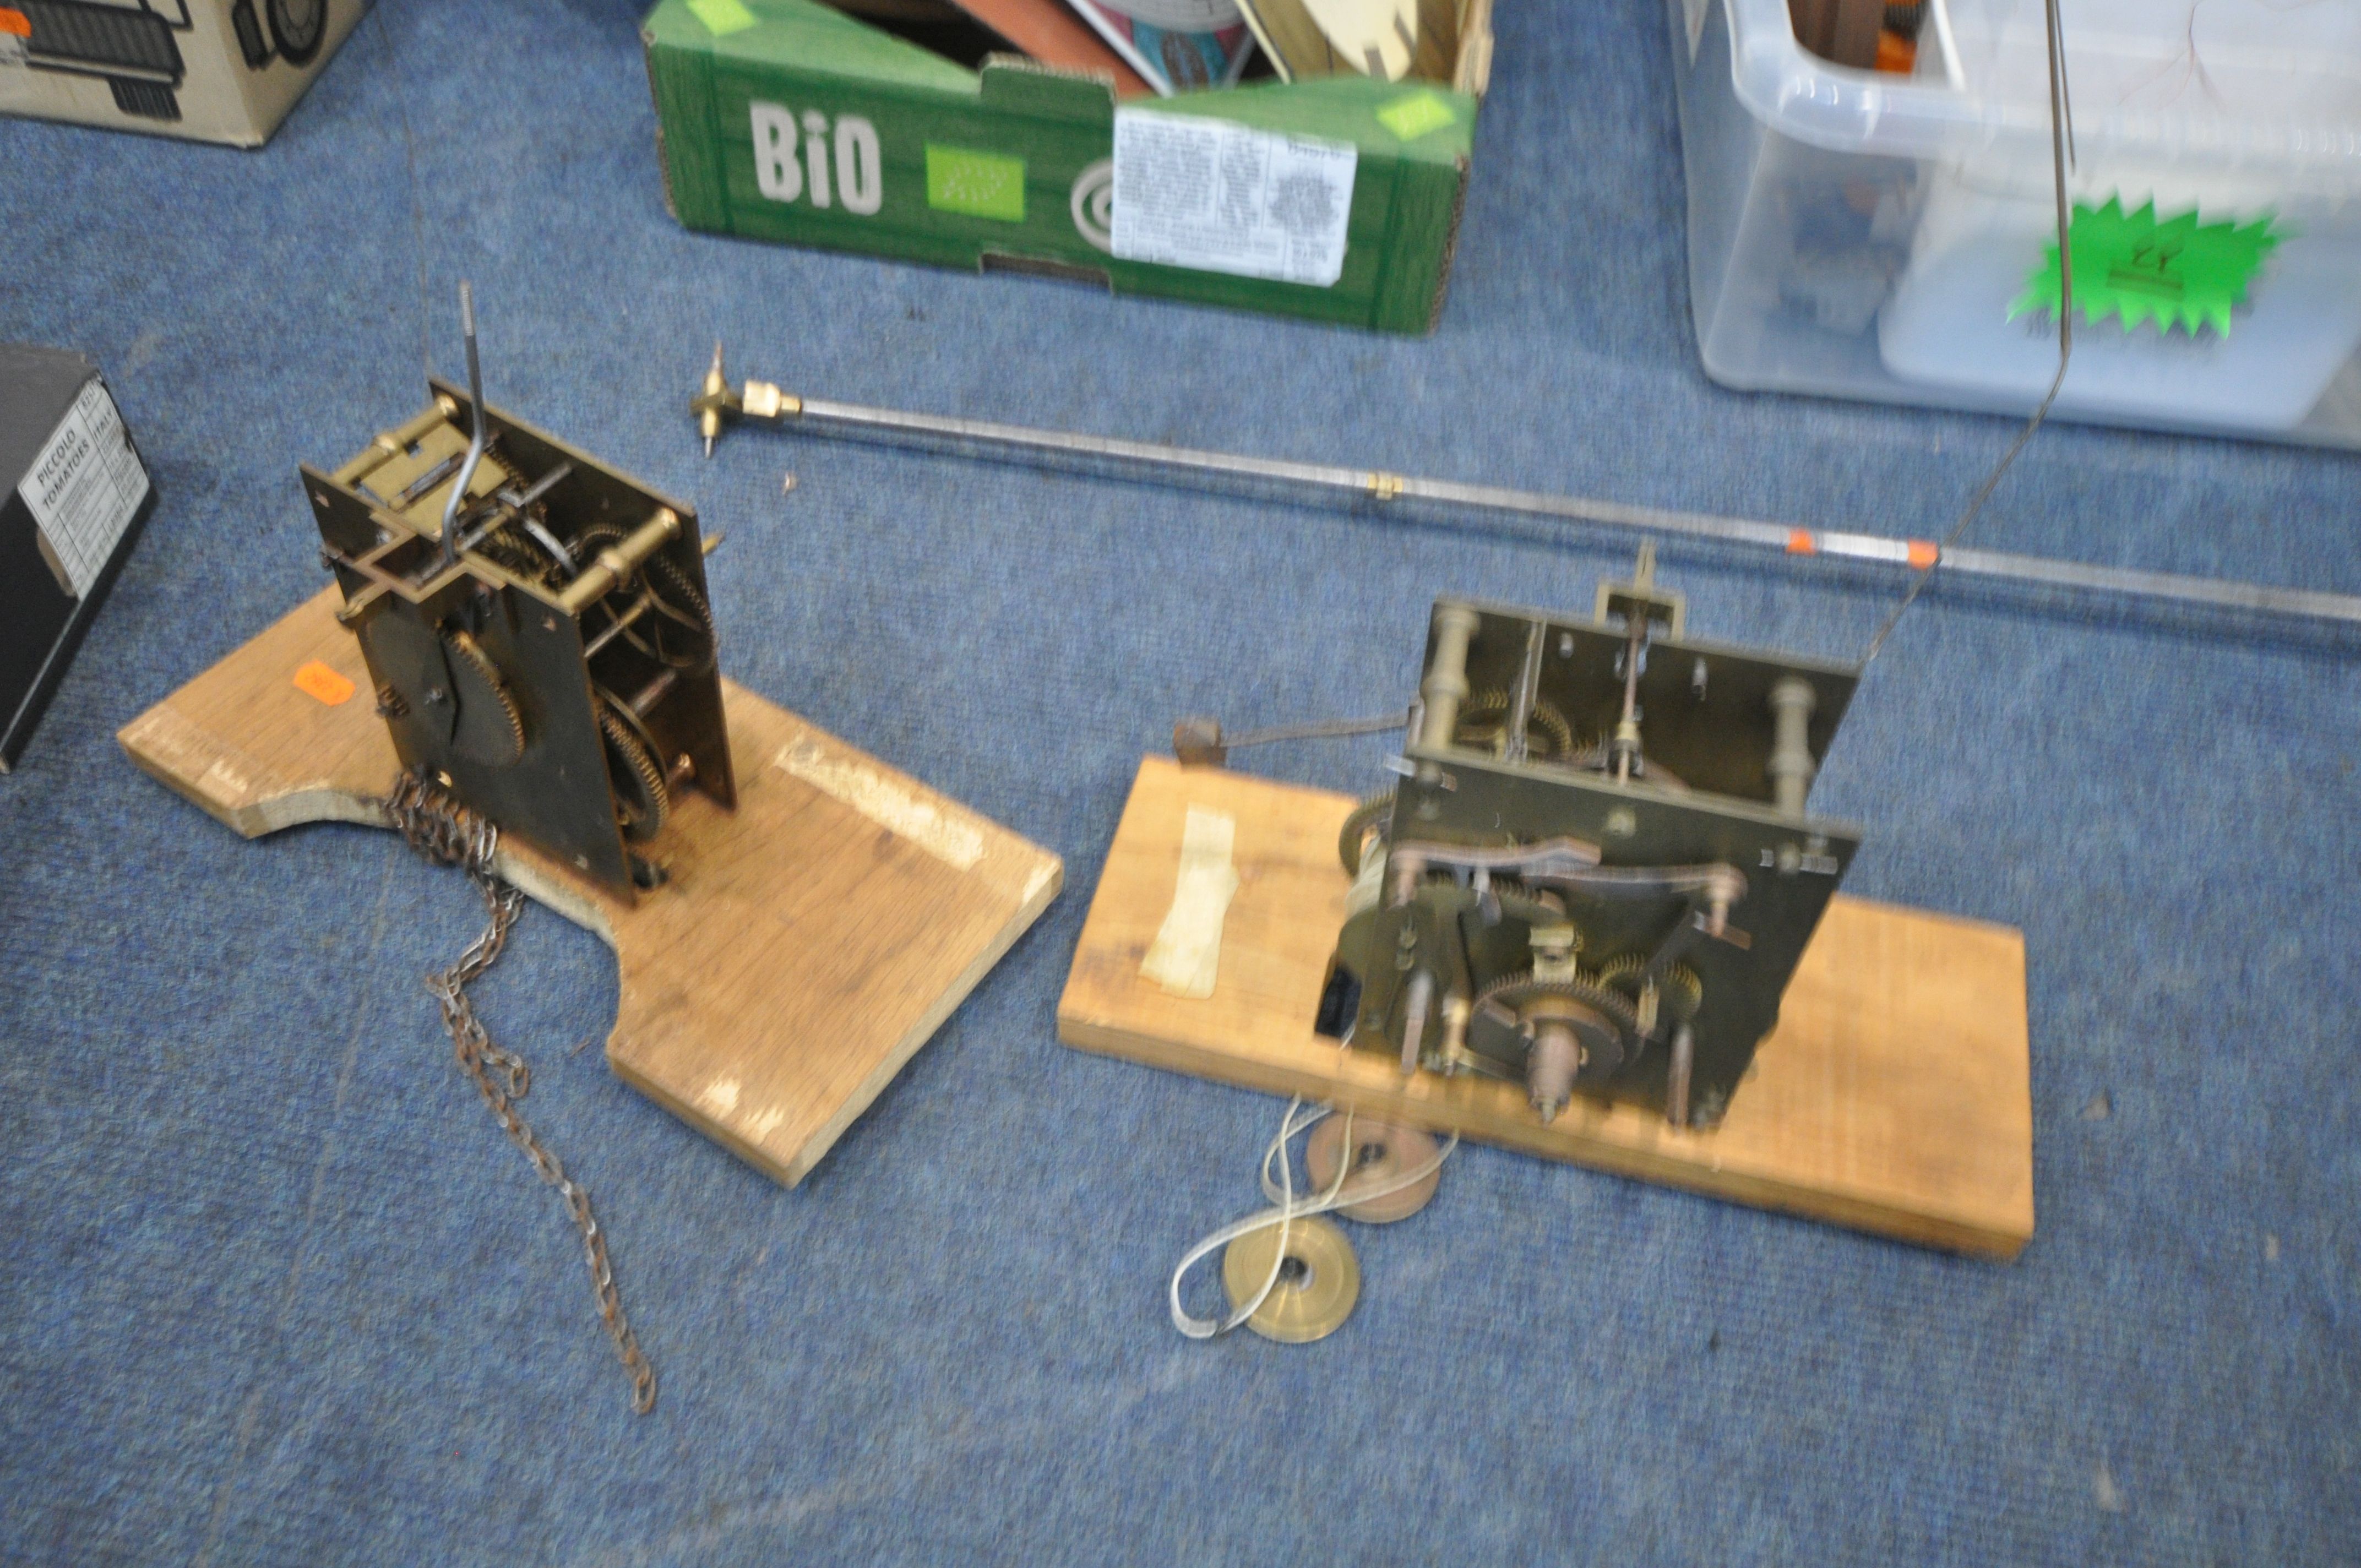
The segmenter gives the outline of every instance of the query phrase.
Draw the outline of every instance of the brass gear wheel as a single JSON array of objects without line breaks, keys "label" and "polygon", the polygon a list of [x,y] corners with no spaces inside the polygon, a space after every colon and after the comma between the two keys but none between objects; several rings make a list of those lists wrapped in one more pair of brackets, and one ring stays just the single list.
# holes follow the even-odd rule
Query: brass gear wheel
[{"label": "brass gear wheel", "polygon": [[[1506,916],[1533,925],[1545,925],[1564,922],[1566,917],[1563,904],[1556,894],[1545,890],[1532,891],[1504,882],[1494,882],[1493,887]],[[1578,929],[1576,934],[1576,951],[1579,951],[1582,939]]]},{"label": "brass gear wheel", "polygon": [[546,548],[514,521],[504,523],[475,542],[471,552],[488,558],[525,581],[546,587],[558,576],[558,565]]},{"label": "brass gear wheel", "polygon": [[[577,578],[594,564],[600,551],[621,544],[627,537],[623,530],[611,524],[598,524],[582,530],[566,543],[572,559],[572,571],[567,580]],[[616,584],[610,594],[626,586],[631,579],[627,577]]]},{"label": "brass gear wheel", "polygon": [[521,759],[526,736],[521,713],[497,665],[471,634],[462,630],[446,630],[442,637],[455,689],[457,711],[452,737],[453,749],[464,758],[495,766],[510,766]]},{"label": "brass gear wheel", "polygon": [[594,561],[599,550],[621,544],[626,537],[624,531],[611,524],[598,524],[583,530],[569,543],[568,548],[574,559],[577,576]]},{"label": "brass gear wheel", "polygon": [[682,569],[660,553],[650,556],[642,565],[643,574],[661,580],[665,601],[686,610],[697,623],[709,649],[715,638],[712,612],[706,596]]},{"label": "brass gear wheel", "polygon": [[[1677,1023],[1693,1022],[1702,1005],[1704,988],[1702,978],[1687,965],[1674,962],[1656,976],[1660,1011],[1668,1014]],[[1598,984],[1636,999],[1648,961],[1644,955],[1631,952],[1606,961],[1597,976]]]},{"label": "brass gear wheel", "polygon": [[1587,980],[1551,981],[1539,981],[1529,970],[1500,979],[1481,990],[1474,999],[1474,1010],[1480,1013],[1487,1003],[1498,1001],[1511,1013],[1521,1011],[1521,1004],[1543,994],[1566,997],[1598,1011],[1628,1035],[1637,1036],[1637,1015],[1630,1002],[1619,992]]},{"label": "brass gear wheel", "polygon": [[610,775],[617,795],[617,819],[628,839],[642,842],[653,838],[662,829],[669,811],[669,794],[661,766],[637,729],[603,699],[598,706],[598,725],[606,746]]},{"label": "brass gear wheel", "polygon": [[[637,579],[674,619],[684,617],[693,624],[704,648],[693,656],[678,659],[664,657],[661,644],[649,648],[634,633],[626,633],[645,652],[683,668],[710,665],[716,647],[716,630],[708,599],[688,575],[659,553],[649,556],[619,588]],[[600,524],[584,530],[570,543],[577,574],[595,561],[599,551],[623,543],[626,534],[612,524]]]},{"label": "brass gear wheel", "polygon": [[[1488,745],[1496,741],[1507,720],[1511,700],[1505,691],[1490,690],[1474,695],[1462,704],[1459,718],[1460,734],[1454,737],[1456,744]],[[1552,748],[1533,760],[1565,762],[1573,757],[1577,747],[1570,723],[1554,705],[1537,698],[1528,720],[1528,737],[1537,729],[1545,734]]]},{"label": "brass gear wheel", "polygon": [[1543,981],[1525,971],[1494,982],[1477,996],[1467,1025],[1466,1043],[1477,1055],[1521,1066],[1532,1102],[1546,1124],[1561,1110],[1579,1084],[1605,1080],[1619,1072],[1642,1039],[1632,1009],[1620,994],[1584,980]]}]

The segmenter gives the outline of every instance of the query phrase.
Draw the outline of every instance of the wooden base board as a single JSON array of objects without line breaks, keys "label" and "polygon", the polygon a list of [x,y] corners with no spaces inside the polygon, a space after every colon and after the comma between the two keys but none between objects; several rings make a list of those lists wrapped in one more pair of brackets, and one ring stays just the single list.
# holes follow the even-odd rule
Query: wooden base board
[{"label": "wooden base board", "polygon": [[[723,694],[741,799],[734,813],[688,792],[655,847],[671,880],[631,902],[514,839],[501,845],[500,871],[532,897],[600,935],[618,953],[620,1003],[606,1056],[618,1076],[783,1184],[797,1183],[1060,890],[1060,859],[726,680]],[[120,731],[119,741],[140,766],[247,838],[314,819],[390,826],[380,807],[399,767],[355,638],[336,623],[334,588],[313,598]]]},{"label": "wooden base board", "polygon": [[[1716,1132],[1676,1131],[1653,1113],[1580,1100],[1543,1126],[1519,1086],[1478,1077],[1401,1076],[1387,1057],[1343,1048],[1312,1030],[1347,889],[1334,845],[1351,797],[1151,757],[1142,763],[1093,900],[1059,1013],[1060,1037],[1073,1046],[1199,1076],[1345,1104],[1375,1115],[1933,1246],[2003,1258],[2014,1256],[2032,1235],[2031,1128],[2023,934],[2012,928],[1839,896],[1831,905],[1785,997],[1781,1020]],[[1226,914],[1213,995],[1184,1000],[1141,978],[1140,964],[1173,902],[1183,825],[1191,804],[1232,816],[1238,888]]]}]

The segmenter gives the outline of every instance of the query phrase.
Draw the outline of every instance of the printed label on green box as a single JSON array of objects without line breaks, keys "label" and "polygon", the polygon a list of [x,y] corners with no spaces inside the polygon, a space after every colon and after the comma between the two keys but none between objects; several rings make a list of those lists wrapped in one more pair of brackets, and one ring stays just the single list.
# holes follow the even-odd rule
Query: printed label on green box
[{"label": "printed label on green box", "polygon": [[687,0],[687,7],[711,33],[719,38],[757,27],[760,19],[740,0]]},{"label": "printed label on green box", "polygon": [[[2098,209],[2075,203],[2067,236],[2071,254],[2073,302],[2078,315],[2094,323],[2114,314],[2127,330],[2151,319],[2165,333],[2179,325],[2193,335],[2205,325],[2224,338],[2231,332],[2233,309],[2244,302],[2257,269],[2280,239],[2270,214],[2241,226],[2231,220],[2201,225],[2196,209],[2159,222],[2153,202],[2127,214],[2114,195]],[[2045,258],[2009,309],[2010,319],[2037,311],[2057,314],[2063,290],[2059,248],[2054,242],[2047,247]]]},{"label": "printed label on green box", "polygon": [[928,143],[925,148],[927,200],[929,207],[959,214],[1014,223],[1025,220],[1025,164],[1022,159],[988,152]]},{"label": "printed label on green box", "polygon": [[1448,102],[1433,91],[1421,91],[1395,99],[1376,111],[1376,118],[1400,141],[1408,142],[1456,123],[1457,115]]}]

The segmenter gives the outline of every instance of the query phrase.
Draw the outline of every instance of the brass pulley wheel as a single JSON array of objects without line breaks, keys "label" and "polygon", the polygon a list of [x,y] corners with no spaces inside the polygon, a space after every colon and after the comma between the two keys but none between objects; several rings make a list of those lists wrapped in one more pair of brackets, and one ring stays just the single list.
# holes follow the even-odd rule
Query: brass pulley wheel
[{"label": "brass pulley wheel", "polygon": [[[1358,1266],[1345,1234],[1331,1222],[1314,1215],[1294,1219],[1288,1226],[1286,1251],[1276,1283],[1246,1325],[1267,1339],[1291,1343],[1308,1343],[1325,1337],[1343,1325],[1356,1302],[1359,1289]],[[1223,1281],[1234,1310],[1250,1300],[1270,1277],[1274,1257],[1279,1255],[1280,1227],[1272,1223],[1229,1242],[1223,1258]]]},{"label": "brass pulley wheel", "polygon": [[[1423,1208],[1436,1193],[1441,1179],[1439,1146],[1432,1135],[1422,1130],[1342,1113],[1332,1113],[1313,1129],[1305,1150],[1309,1184],[1313,1192],[1326,1193],[1335,1182],[1340,1167],[1349,1159],[1353,1167],[1341,1190],[1339,1212],[1348,1218],[1367,1223],[1387,1223],[1408,1218]],[[1354,1194],[1389,1186],[1421,1169],[1427,1174],[1409,1185],[1361,1201],[1352,1201]]]}]

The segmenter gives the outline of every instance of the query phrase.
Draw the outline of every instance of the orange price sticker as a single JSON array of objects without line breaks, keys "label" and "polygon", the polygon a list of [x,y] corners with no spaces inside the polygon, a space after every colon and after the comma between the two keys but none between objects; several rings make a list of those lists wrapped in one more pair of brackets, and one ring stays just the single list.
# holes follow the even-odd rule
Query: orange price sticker
[{"label": "orange price sticker", "polygon": [[31,24],[28,16],[22,11],[8,7],[0,7],[0,34],[7,34],[22,38],[29,38],[31,35]]},{"label": "orange price sticker", "polygon": [[1940,556],[1939,547],[1930,541],[1912,540],[1908,542],[1907,560],[1910,566],[1922,571],[1929,569],[1937,564]]},{"label": "orange price sticker", "polygon": [[1790,532],[1785,547],[1787,553],[1798,554],[1812,554],[1817,552],[1817,539],[1810,532],[1798,529]]},{"label": "orange price sticker", "polygon": [[357,689],[353,681],[322,662],[314,660],[302,664],[294,674],[293,684],[297,688],[324,704],[331,707],[343,704],[353,696]]}]

